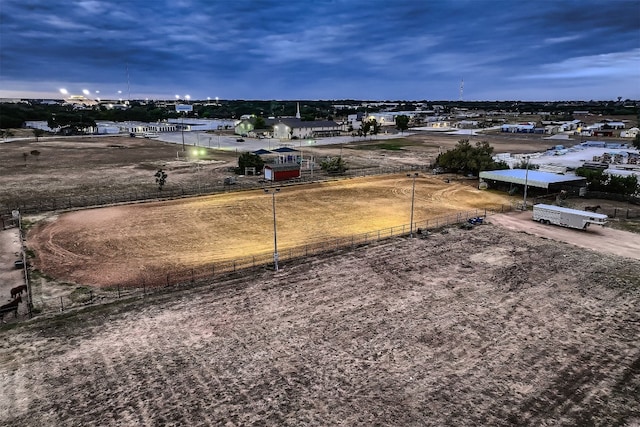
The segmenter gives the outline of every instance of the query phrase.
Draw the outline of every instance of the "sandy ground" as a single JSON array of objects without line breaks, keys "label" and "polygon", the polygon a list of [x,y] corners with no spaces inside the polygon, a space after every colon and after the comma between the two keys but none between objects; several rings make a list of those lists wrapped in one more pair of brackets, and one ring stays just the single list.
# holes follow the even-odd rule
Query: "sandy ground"
[{"label": "sandy ground", "polygon": [[600,226],[592,226],[585,231],[550,225],[544,225],[532,220],[532,211],[525,212],[513,212],[507,215],[501,214],[491,216],[490,221],[508,229],[519,231],[559,242],[564,242],[593,251],[602,252],[640,260],[640,235]]},{"label": "sandy ground", "polygon": [[[489,223],[467,231],[454,227],[416,239],[398,238],[354,250],[284,263],[280,271],[259,270],[191,288],[121,300],[113,304],[93,306],[59,315],[44,315],[0,328],[0,426],[220,425],[358,425],[413,426],[472,425],[610,425],[633,426],[640,425],[640,291],[640,263],[636,258],[638,235],[591,228],[587,233],[555,227],[539,229],[525,214],[491,217]],[[142,237],[150,233],[162,241],[154,247],[178,254],[186,224],[200,224],[190,237],[219,236],[223,211],[225,228],[249,214],[259,219],[245,235],[253,249],[263,241],[270,251],[270,196],[247,194],[247,201],[238,207],[229,199],[198,198],[173,204],[156,204],[145,230],[128,227],[142,218],[143,205],[63,214],[42,227],[52,237],[48,253],[72,274],[85,261],[155,244]],[[109,142],[68,147],[49,144],[29,167],[0,161],[0,184],[38,196],[58,189],[119,191],[127,185],[137,185],[175,149],[147,141],[121,139],[124,149]],[[352,181],[340,198],[354,202],[347,208],[337,206],[323,221],[322,238],[343,215],[365,225],[374,205],[375,216],[406,224],[411,197],[407,177],[365,191]],[[441,148],[458,140],[429,135],[407,138],[414,144],[405,150],[383,153],[344,147],[317,148],[319,155],[354,152],[353,163],[426,164]],[[433,207],[449,210],[471,193],[459,183],[428,190],[427,179],[416,186],[416,212],[427,216]],[[297,193],[278,194],[278,219],[289,210],[302,213],[291,228],[279,221],[283,245],[288,234],[309,228],[308,212],[301,211]],[[228,249],[199,237],[192,252],[212,258]],[[496,137],[498,144],[527,152],[546,142]],[[155,156],[151,164],[123,167],[129,182],[116,173],[119,162]],[[335,202],[329,191],[326,201],[319,192],[306,204],[329,210]],[[10,267],[13,261],[10,230],[0,234]],[[199,173],[176,167],[170,176],[188,181]],[[11,144],[0,155],[16,159],[26,147]],[[203,175],[215,180],[222,171],[218,165]],[[64,232],[72,231],[78,247]],[[189,254],[181,264],[200,257]],[[112,188],[104,176],[114,177]],[[31,183],[24,191],[18,182]]]},{"label": "sandy ground", "polygon": [[66,315],[23,323],[20,327],[0,330],[0,424],[8,426],[227,425],[260,425],[439,426],[446,425],[541,426],[607,425],[636,426],[640,421],[640,316],[640,261],[597,252],[492,225],[482,225],[470,230],[455,228],[423,238],[402,238],[335,255],[310,258],[277,272],[262,271],[210,285],[78,311]]},{"label": "sandy ground", "polygon": [[[0,305],[3,305],[11,300],[10,289],[24,284],[24,278],[23,269],[19,269],[15,268],[14,262],[21,259],[21,247],[18,229],[14,229],[0,230]],[[13,318],[13,313],[5,315],[5,320]],[[23,303],[19,308],[21,313],[26,310]],[[23,298],[26,296],[23,293]]]},{"label": "sandy ground", "polygon": [[[260,190],[178,200],[82,210],[51,217],[37,224],[27,232],[27,246],[37,254],[33,267],[48,275],[67,282],[87,285],[108,286],[135,284],[139,286],[143,279],[150,283],[150,276],[162,277],[164,272],[202,267],[214,262],[244,258],[273,252],[273,198]],[[279,250],[380,230],[405,224],[408,233],[413,195],[415,223],[457,212],[488,208],[500,210],[503,205],[509,206],[510,198],[504,194],[482,191],[464,182],[449,182],[430,176],[416,178],[415,196],[412,192],[413,180],[401,174],[284,187],[276,196],[277,241]]]}]

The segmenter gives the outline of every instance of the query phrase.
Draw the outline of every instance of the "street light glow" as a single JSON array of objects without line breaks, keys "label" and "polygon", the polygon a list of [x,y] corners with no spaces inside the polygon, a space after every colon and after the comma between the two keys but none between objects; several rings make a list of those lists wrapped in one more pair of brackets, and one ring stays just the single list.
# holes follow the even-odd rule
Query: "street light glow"
[{"label": "street light glow", "polygon": [[68,91],[64,88],[60,88],[62,89],[59,89],[60,93],[64,95],[68,95]]},{"label": "street light glow", "polygon": [[82,92],[85,96],[88,96],[90,93],[90,91],[86,89],[83,89]]}]

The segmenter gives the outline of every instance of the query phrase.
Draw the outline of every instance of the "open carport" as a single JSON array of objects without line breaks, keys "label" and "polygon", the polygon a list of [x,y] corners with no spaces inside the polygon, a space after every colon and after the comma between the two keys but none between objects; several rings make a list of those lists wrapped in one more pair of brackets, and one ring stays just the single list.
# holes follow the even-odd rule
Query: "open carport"
[{"label": "open carport", "polygon": [[530,189],[540,189],[536,192],[543,193],[555,193],[564,190],[573,192],[577,192],[580,188],[586,186],[586,178],[581,177],[574,175],[566,175],[534,170],[518,169],[510,169],[508,170],[497,170],[480,172],[479,177],[482,182],[486,182],[490,188],[510,190],[517,186],[523,188],[526,186]]}]

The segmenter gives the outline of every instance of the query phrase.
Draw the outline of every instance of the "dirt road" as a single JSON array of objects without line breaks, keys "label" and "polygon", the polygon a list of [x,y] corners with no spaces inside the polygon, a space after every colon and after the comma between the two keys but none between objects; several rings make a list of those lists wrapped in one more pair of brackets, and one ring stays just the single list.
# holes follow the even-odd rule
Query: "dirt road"
[{"label": "dirt road", "polygon": [[556,241],[563,242],[595,251],[608,253],[629,258],[640,259],[640,235],[605,227],[595,226],[590,227],[586,231],[550,225],[543,225],[532,220],[531,210],[526,212],[514,212],[507,214],[494,215],[489,219],[492,223],[497,224],[511,230],[520,231]]}]

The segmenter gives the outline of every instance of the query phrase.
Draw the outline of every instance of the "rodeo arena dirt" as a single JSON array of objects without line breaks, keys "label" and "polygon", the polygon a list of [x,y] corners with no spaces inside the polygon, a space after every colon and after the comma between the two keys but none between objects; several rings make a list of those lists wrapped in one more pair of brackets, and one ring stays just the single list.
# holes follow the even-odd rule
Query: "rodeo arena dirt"
[{"label": "rodeo arena dirt", "polygon": [[[342,154],[350,168],[350,177],[341,179],[306,170],[301,182],[282,183],[278,193],[258,176],[240,176],[237,184],[224,185],[230,167],[238,163],[234,147],[207,150],[205,157],[189,160],[176,155],[176,142],[124,137],[15,140],[0,147],[0,187],[5,190],[3,204],[19,206],[23,235],[10,215],[5,217],[0,237],[0,291],[6,308],[0,328],[0,426],[258,425],[285,426],[599,425],[639,426],[640,417],[640,237],[634,230],[640,208],[627,202],[578,198],[569,201],[572,207],[598,206],[611,217],[609,226],[577,230],[533,223],[530,211],[515,210],[523,195],[478,189],[478,180],[449,174],[433,175],[429,166],[440,151],[455,146],[461,135],[417,133],[401,136],[401,150],[382,150],[380,140],[344,141],[304,148],[303,158],[316,159]],[[541,150],[544,140],[486,135],[472,138],[489,141],[498,152],[525,153]],[[167,187],[159,193],[152,176],[160,167],[168,173]],[[277,243],[279,269],[272,262]],[[38,149],[37,159],[21,155]]]}]

